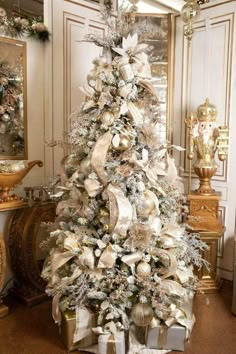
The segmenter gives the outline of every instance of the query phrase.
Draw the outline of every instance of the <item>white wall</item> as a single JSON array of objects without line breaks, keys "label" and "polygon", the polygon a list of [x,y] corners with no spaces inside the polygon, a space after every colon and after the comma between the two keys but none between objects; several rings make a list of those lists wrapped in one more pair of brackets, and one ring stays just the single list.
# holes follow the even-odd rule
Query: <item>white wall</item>
[{"label": "white wall", "polygon": [[[183,25],[180,16],[176,16],[174,25],[175,37],[175,46],[173,73],[173,93],[174,143],[185,147],[186,133],[184,119],[191,111],[196,113],[196,108],[208,97],[212,103],[216,105],[218,112],[217,122],[221,125],[227,125],[230,129],[230,142],[229,155],[227,161],[223,163],[219,162],[219,168],[212,184],[215,190],[222,193],[220,208],[226,228],[225,233],[219,244],[218,268],[222,277],[232,280],[233,270],[233,243],[235,231],[236,190],[235,186],[236,172],[236,126],[235,122],[236,110],[236,38],[236,1],[222,1],[216,0],[202,7],[201,16],[194,25],[195,30],[191,46],[189,46],[183,34]],[[177,156],[178,163],[184,170],[183,175],[187,186],[188,166],[186,155]],[[193,180],[192,190],[196,185],[198,180]]]}]

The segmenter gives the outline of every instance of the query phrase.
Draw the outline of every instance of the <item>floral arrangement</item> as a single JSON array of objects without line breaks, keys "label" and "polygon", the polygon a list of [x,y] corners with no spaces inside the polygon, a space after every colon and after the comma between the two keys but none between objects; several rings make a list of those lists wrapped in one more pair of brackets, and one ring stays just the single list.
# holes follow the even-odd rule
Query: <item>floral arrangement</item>
[{"label": "floral arrangement", "polygon": [[[1,154],[5,153],[6,155],[9,154],[9,149],[16,154],[22,154],[24,151],[24,128],[23,109],[22,82],[19,78],[20,78],[22,74],[17,66],[13,68],[11,65],[4,61],[0,62],[0,130]],[[11,147],[8,146],[10,143]]]},{"label": "floral arrangement", "polygon": [[180,208],[183,198],[182,184],[178,176],[176,166],[170,153],[173,147],[167,142],[160,141],[159,131],[161,126],[159,98],[152,84],[146,44],[138,42],[138,27],[130,33],[128,27],[118,19],[116,28],[109,22],[109,34],[103,38],[93,34],[88,35],[86,39],[104,47],[103,55],[93,61],[93,69],[88,75],[87,84],[81,88],[85,95],[85,100],[80,108],[71,118],[72,127],[70,135],[73,152],[62,161],[61,187],[56,195],[62,197],[57,208],[58,216],[48,239],[42,245],[50,251],[42,274],[47,283],[47,294],[53,297],[53,316],[56,322],[61,322],[61,313],[68,309],[76,311],[76,319],[78,327],[85,310],[96,313],[96,324],[93,329],[96,333],[115,333],[125,330],[129,330],[132,323],[141,327],[140,320],[145,318],[145,326],[154,320],[169,326],[175,323],[185,326],[189,335],[194,321],[192,313],[188,316],[184,308],[187,301],[192,298],[196,287],[196,278],[193,273],[193,264],[200,268],[204,262],[198,251],[206,247],[195,234],[188,234],[184,225],[179,224]]},{"label": "floral arrangement", "polygon": [[7,36],[15,38],[20,37],[24,35],[28,35],[28,36],[39,40],[45,42],[49,40],[50,34],[47,28],[42,21],[38,21],[37,19],[31,18],[11,17],[7,17],[4,9],[0,9],[0,32]]}]

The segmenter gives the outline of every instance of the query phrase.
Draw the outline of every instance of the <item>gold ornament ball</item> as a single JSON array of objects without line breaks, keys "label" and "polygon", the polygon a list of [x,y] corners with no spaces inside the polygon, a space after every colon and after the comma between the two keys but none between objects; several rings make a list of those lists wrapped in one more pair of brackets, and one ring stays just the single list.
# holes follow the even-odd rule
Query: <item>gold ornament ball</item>
[{"label": "gold ornament ball", "polygon": [[108,224],[104,224],[102,228],[103,228],[103,230],[107,232],[108,230],[109,232],[109,225]]},{"label": "gold ornament ball", "polygon": [[152,197],[149,192],[148,190],[144,192],[142,197],[141,199],[141,203],[138,205],[137,210],[138,215],[142,217],[147,217],[152,213],[155,208],[155,204]]},{"label": "gold ornament ball", "polygon": [[219,154],[219,156],[218,156],[220,161],[225,161],[227,156],[225,155],[227,154]]},{"label": "gold ornament ball", "polygon": [[152,307],[148,304],[144,303],[138,303],[134,305],[131,312],[131,317],[136,326],[148,326],[152,320],[154,315],[154,313]]},{"label": "gold ornament ball", "polygon": [[144,262],[140,262],[137,266],[136,271],[137,275],[141,276],[142,277],[148,277],[151,273],[151,265],[150,267],[149,263]]},{"label": "gold ornament ball", "polygon": [[120,138],[119,145],[113,148],[116,150],[119,151],[125,151],[129,149],[131,145],[130,139],[129,137],[124,135],[120,135]]}]

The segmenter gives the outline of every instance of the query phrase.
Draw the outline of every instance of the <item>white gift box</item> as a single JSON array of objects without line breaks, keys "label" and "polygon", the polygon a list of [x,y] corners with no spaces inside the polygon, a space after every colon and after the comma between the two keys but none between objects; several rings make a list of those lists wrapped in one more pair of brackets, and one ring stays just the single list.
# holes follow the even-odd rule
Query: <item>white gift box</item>
[{"label": "white gift box", "polygon": [[122,331],[115,334],[108,333],[110,334],[103,334],[99,336],[98,341],[99,354],[125,354],[127,349],[126,346],[125,333],[126,332]]},{"label": "white gift box", "polygon": [[160,325],[156,327],[148,329],[147,341],[146,346],[151,349],[167,349],[171,350],[184,351],[185,341],[186,331],[185,327],[175,324],[170,327],[169,328],[165,326]]}]

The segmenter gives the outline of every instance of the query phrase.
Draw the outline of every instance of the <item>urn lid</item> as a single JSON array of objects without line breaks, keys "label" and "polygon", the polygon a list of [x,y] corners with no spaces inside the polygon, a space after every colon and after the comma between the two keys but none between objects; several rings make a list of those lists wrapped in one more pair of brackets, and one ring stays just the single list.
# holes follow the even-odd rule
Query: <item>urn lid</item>
[{"label": "urn lid", "polygon": [[199,105],[199,106],[197,109],[197,116],[199,121],[214,121],[216,120],[217,112],[216,107],[212,104],[210,103],[208,98],[207,98],[204,104]]}]

